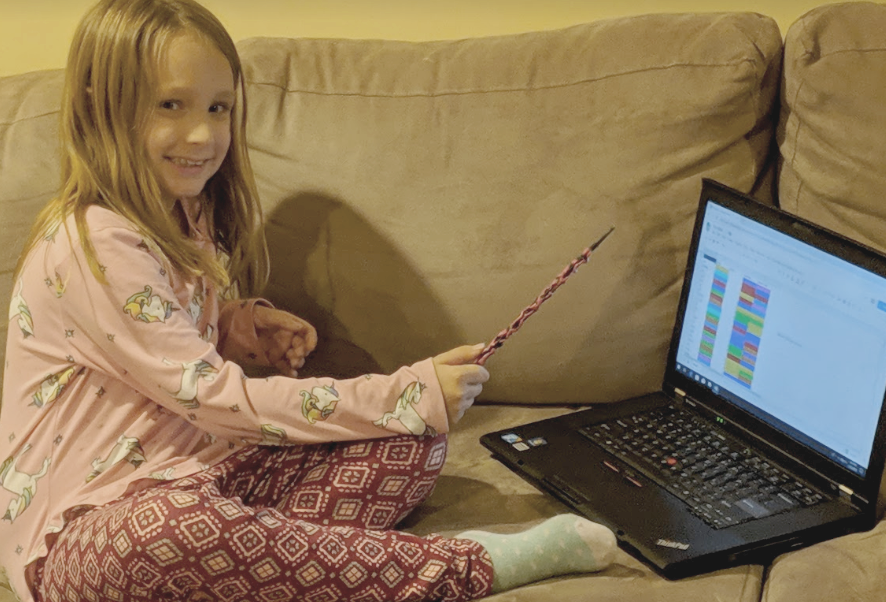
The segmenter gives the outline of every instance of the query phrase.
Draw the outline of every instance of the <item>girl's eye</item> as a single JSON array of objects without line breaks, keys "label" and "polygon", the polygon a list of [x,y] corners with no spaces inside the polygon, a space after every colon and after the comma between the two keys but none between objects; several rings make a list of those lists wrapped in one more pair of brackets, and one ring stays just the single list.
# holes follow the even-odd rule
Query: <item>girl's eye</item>
[{"label": "girl's eye", "polygon": [[179,101],[170,100],[160,102],[160,108],[168,110],[172,110],[179,109],[180,105]]},{"label": "girl's eye", "polygon": [[227,103],[219,103],[210,107],[210,113],[223,114],[230,112],[231,108]]}]

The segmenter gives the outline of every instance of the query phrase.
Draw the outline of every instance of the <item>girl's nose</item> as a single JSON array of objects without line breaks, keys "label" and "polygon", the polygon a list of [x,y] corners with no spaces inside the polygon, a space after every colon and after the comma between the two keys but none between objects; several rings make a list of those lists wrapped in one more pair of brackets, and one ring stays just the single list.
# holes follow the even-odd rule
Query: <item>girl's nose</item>
[{"label": "girl's nose", "polygon": [[187,142],[193,144],[202,144],[210,141],[212,136],[211,128],[210,125],[206,119],[199,119],[190,124],[187,134]]}]

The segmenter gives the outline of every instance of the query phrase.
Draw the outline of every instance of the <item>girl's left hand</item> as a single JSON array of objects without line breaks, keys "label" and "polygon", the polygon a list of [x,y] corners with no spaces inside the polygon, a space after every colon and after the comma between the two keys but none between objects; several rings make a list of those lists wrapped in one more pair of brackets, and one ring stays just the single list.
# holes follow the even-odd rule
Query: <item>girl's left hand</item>
[{"label": "girl's left hand", "polygon": [[276,368],[284,375],[296,377],[297,371],[305,364],[305,359],[315,348],[317,344],[317,331],[312,325],[288,312],[256,304],[254,308],[254,320],[256,332],[263,346],[270,365]]}]

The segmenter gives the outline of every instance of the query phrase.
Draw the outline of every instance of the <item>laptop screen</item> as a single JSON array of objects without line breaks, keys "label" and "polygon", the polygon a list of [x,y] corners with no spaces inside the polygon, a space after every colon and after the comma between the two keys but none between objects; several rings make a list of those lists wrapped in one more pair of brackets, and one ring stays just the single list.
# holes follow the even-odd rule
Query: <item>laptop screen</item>
[{"label": "laptop screen", "polygon": [[886,388],[886,282],[884,278],[711,201],[707,201],[689,289],[676,355],[676,370],[718,396],[856,474],[864,476],[868,466]]}]

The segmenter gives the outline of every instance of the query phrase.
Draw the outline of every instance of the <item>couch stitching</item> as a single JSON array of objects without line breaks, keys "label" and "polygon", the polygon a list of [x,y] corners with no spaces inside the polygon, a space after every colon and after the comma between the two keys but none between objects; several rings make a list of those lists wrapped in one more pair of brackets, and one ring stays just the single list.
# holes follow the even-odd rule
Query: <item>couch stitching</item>
[{"label": "couch stitching", "polygon": [[[800,144],[799,143],[802,127],[801,121],[795,109],[792,114],[795,120],[794,146],[790,161],[791,168],[796,174],[796,160]],[[795,212],[799,214],[800,210],[799,203],[803,182],[797,177],[798,183],[794,199],[795,207]],[[796,107],[800,93],[805,83],[805,80],[801,80],[794,95],[793,102]]]},{"label": "couch stitching", "polygon": [[45,113],[25,117],[9,122],[0,122],[0,127],[6,126],[10,126],[30,120],[37,119],[60,113],[60,109],[56,109]]},{"label": "couch stitching", "polygon": [[871,53],[886,52],[886,47],[882,48],[850,48],[835,50],[819,55],[819,60],[826,58],[843,54],[851,54],[855,53],[862,54]]},{"label": "couch stitching", "polygon": [[483,90],[448,91],[440,92],[400,94],[371,94],[355,92],[330,92],[297,88],[290,89],[273,82],[246,81],[248,85],[272,87],[291,93],[308,94],[322,96],[360,97],[371,98],[434,98],[446,96],[461,96],[479,94],[489,94],[523,92],[531,92],[564,88],[593,83],[623,76],[649,72],[669,70],[675,68],[685,68],[694,67],[705,68],[738,67],[747,63],[756,64],[755,59],[746,58],[734,62],[705,64],[689,63],[678,63],[664,66],[632,70],[579,80],[571,82],[534,87],[519,87]]},{"label": "couch stitching", "polygon": [[[796,173],[796,159],[799,147],[799,140],[801,133],[801,121],[795,110],[793,116],[795,120],[794,147],[790,162],[791,169]],[[812,57],[814,51],[809,46],[807,42],[811,39],[808,29],[809,19],[801,19],[799,23],[803,30],[804,35],[803,38],[804,58]],[[797,177],[797,187],[794,200],[794,210],[798,215],[800,211],[799,203],[801,196],[801,190],[803,186],[803,182]],[[801,79],[793,96],[793,106],[797,106],[798,100],[803,87],[806,83],[806,79]]]},{"label": "couch stitching", "polygon": [[[795,110],[794,115],[796,121],[796,125],[794,137],[794,147],[791,159],[791,169],[796,173],[796,159],[799,147],[799,141],[801,130],[801,121]],[[804,18],[800,22],[804,35],[804,58],[813,57],[813,49],[809,46],[807,42],[812,39],[809,29],[809,18]],[[795,206],[794,212],[800,215],[800,204],[801,194],[804,182],[797,178],[797,185],[794,202]],[[801,79],[794,95],[793,101],[796,108],[798,100],[803,87],[806,83],[806,79]]]}]

